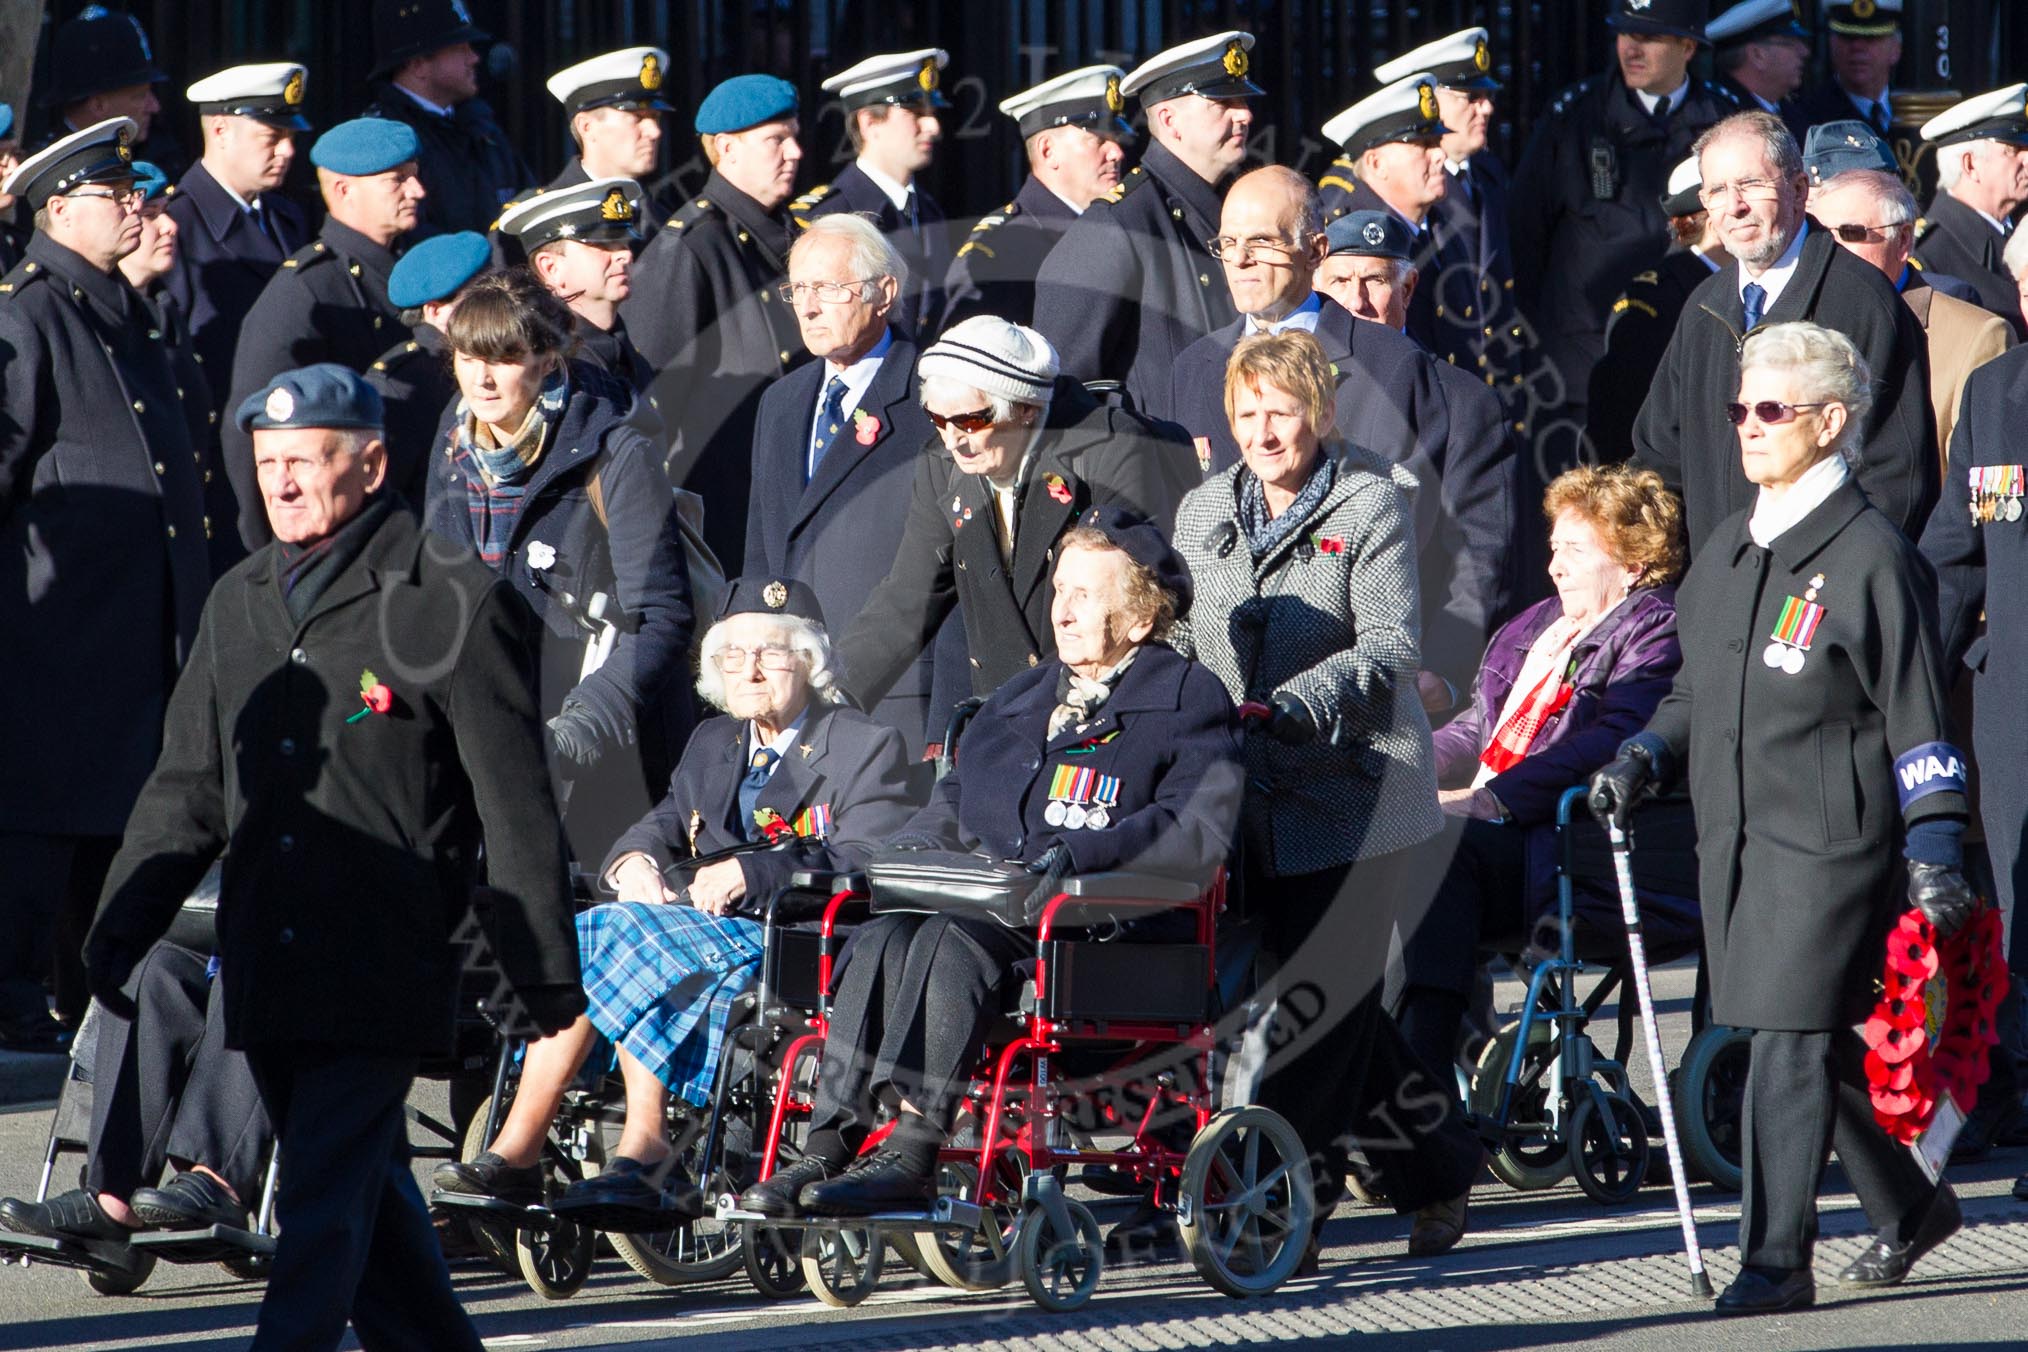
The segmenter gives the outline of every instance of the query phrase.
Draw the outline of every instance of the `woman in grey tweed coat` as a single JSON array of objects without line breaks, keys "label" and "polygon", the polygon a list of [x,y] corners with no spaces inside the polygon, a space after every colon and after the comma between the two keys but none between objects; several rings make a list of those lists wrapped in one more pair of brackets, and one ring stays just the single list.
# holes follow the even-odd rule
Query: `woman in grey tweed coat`
[{"label": "woman in grey tweed coat", "polygon": [[1372,1137],[1376,1109],[1392,1107],[1390,1142],[1361,1144],[1396,1209],[1417,1212],[1411,1253],[1441,1253],[1463,1233],[1465,1200],[1481,1153],[1459,1114],[1455,1093],[1420,1068],[1378,1000],[1394,906],[1407,886],[1428,886],[1442,869],[1422,847],[1441,831],[1430,729],[1417,696],[1419,596],[1409,503],[1415,477],[1354,446],[1319,442],[1333,424],[1335,381],[1320,345],[1307,333],[1292,331],[1242,341],[1227,366],[1225,402],[1244,460],[1188,493],[1179,508],[1174,542],[1190,566],[1197,600],[1171,641],[1222,679],[1235,702],[1265,707],[1242,746],[1247,779],[1239,869],[1242,905],[1261,924],[1263,957],[1279,1005],[1260,1101],[1289,1119],[1319,1161],[1319,1227],[1338,1197],[1355,1136]]}]

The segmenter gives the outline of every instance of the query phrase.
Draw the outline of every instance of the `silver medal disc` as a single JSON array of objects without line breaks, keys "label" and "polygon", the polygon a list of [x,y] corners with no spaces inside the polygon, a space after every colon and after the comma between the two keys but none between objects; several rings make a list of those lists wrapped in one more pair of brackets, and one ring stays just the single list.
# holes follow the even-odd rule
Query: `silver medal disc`
[{"label": "silver medal disc", "polygon": [[1795,675],[1801,671],[1805,662],[1805,654],[1802,649],[1792,647],[1787,649],[1782,660],[1782,669],[1786,674]]},{"label": "silver medal disc", "polygon": [[1065,824],[1067,812],[1066,804],[1059,800],[1052,800],[1045,809],[1044,816],[1045,822],[1052,827],[1059,827]]},{"label": "silver medal disc", "polygon": [[2005,512],[2008,522],[2015,522],[2021,520],[2023,513],[2023,505],[2020,497],[2010,497],[2007,501]]},{"label": "silver medal disc", "polygon": [[1067,810],[1063,824],[1066,828],[1074,830],[1081,829],[1085,826],[1088,816],[1087,810],[1081,805],[1072,805]]},{"label": "silver medal disc", "polygon": [[1778,641],[1770,643],[1763,653],[1763,663],[1771,669],[1783,669],[1785,661],[1785,654],[1789,651],[1788,646]]},{"label": "silver medal disc", "polygon": [[1104,807],[1093,807],[1086,816],[1085,828],[1097,830],[1105,828],[1109,823],[1109,815]]}]

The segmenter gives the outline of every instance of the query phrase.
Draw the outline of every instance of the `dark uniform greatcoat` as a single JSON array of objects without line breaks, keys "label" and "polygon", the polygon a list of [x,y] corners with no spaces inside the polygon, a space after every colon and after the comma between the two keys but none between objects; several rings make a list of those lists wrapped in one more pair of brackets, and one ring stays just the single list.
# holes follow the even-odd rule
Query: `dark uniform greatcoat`
[{"label": "dark uniform greatcoat", "polygon": [[[1886,929],[1903,906],[1900,844],[1905,823],[1966,811],[1963,794],[1937,791],[1899,806],[1896,758],[1951,738],[1935,620],[1935,577],[1912,543],[1849,481],[1766,548],[1751,543],[1744,509],[1719,524],[1677,593],[1677,617],[1684,664],[1647,730],[1667,742],[1675,766],[1685,766],[1697,821],[1700,893],[1714,1021],[1758,1030],[1831,1031],[1860,1022],[1874,1003]],[[1765,661],[1788,602],[1813,600],[1823,613],[1794,671]]]},{"label": "dark uniform greatcoat", "polygon": [[905,525],[892,567],[848,627],[842,617],[833,624],[845,633],[836,650],[847,684],[863,701],[875,698],[902,676],[956,604],[962,608],[974,694],[989,695],[1013,675],[1047,660],[1054,654],[1051,580],[1057,542],[1080,515],[1094,505],[1116,505],[1167,525],[1184,493],[1200,474],[1175,429],[1099,403],[1072,379],[1060,378],[1017,501],[1012,568],[1003,561],[992,489],[983,476],[963,473],[939,443],[928,444],[918,456]]},{"label": "dark uniform greatcoat", "polygon": [[[1471,241],[1461,232],[1440,228],[1434,205],[1412,245],[1412,261],[1419,277],[1406,316],[1405,333],[1440,359],[1472,371],[1480,371],[1479,357],[1484,347],[1485,298],[1480,292],[1482,277]],[[1323,178],[1321,192],[1327,221],[1364,209],[1397,216],[1371,186],[1351,177],[1350,165],[1341,158]]]},{"label": "dark uniform greatcoat", "polygon": [[[231,375],[228,411],[283,372],[323,361],[337,362],[363,374],[407,332],[398,309],[388,298],[388,279],[398,255],[336,220],[327,217],[317,239],[285,260],[247,314]],[[230,416],[220,416],[221,453],[240,508],[239,533],[251,551],[271,538],[253,470],[251,436]]]},{"label": "dark uniform greatcoat", "polygon": [[311,240],[302,208],[279,190],[263,193],[259,207],[270,227],[265,232],[200,162],[183,175],[165,210],[178,226],[176,261],[163,283],[186,317],[193,345],[213,386],[213,406],[223,421],[241,328],[266,285],[285,260]]},{"label": "dark uniform greatcoat", "polygon": [[2020,955],[2028,941],[2019,923],[2018,899],[2028,887],[2022,825],[2028,821],[2028,720],[2022,717],[2024,683],[2028,685],[2028,615],[2012,601],[2016,581],[2028,588],[2028,512],[2015,513],[2009,501],[2028,508],[2028,498],[1997,496],[1989,521],[1974,502],[1973,475],[1985,470],[1989,479],[2016,478],[2012,490],[2019,493],[2028,455],[2023,452],[2021,430],[2028,422],[2028,347],[2016,347],[1992,359],[1967,378],[1940,500],[1921,537],[1921,551],[1938,572],[1941,645],[1947,669],[1955,674],[1961,661],[1972,671],[1972,751],[1979,768],[1979,805],[2002,910],[2014,909],[2013,951]]},{"label": "dark uniform greatcoat", "polygon": [[485,101],[475,97],[458,104],[447,117],[425,109],[399,87],[384,81],[372,85],[372,100],[360,116],[382,117],[409,124],[419,141],[418,174],[427,194],[422,204],[423,219],[435,233],[461,231],[488,232],[504,204],[512,201],[517,190],[535,181],[535,175],[516,150]]},{"label": "dark uniform greatcoat", "polygon": [[451,368],[450,350],[442,332],[425,322],[371,363],[364,375],[383,398],[384,442],[388,450],[387,487],[398,493],[410,510],[420,513],[426,495],[427,469],[433,453],[439,450],[448,431],[452,407],[462,396]]},{"label": "dark uniform greatcoat", "polygon": [[1033,325],[1037,280],[1045,258],[1080,214],[1031,173],[1012,200],[979,220],[957,249],[945,281],[944,329],[977,315],[993,315],[1024,326]]},{"label": "dark uniform greatcoat", "polygon": [[[755,801],[755,812],[770,808],[792,826],[803,813],[821,808],[831,823],[825,835],[801,835],[793,846],[738,855],[747,890],[739,912],[759,919],[770,897],[787,887],[794,870],[842,871],[860,867],[917,807],[909,796],[908,761],[899,734],[852,709],[813,702],[806,711],[796,745],[776,766]],[[698,724],[670,780],[666,796],[616,842],[599,871],[602,878],[622,856],[635,852],[647,853],[664,872],[697,855],[709,855],[757,839],[753,822],[737,820],[739,790],[751,757],[747,720],[720,715]]]},{"label": "dark uniform greatcoat", "polygon": [[2006,320],[2018,338],[2027,337],[2017,287],[2002,257],[2007,238],[1982,215],[1947,192],[1939,191],[1929,204],[1915,231],[1914,259],[1920,268],[1958,278],[1973,288],[1979,305]]},{"label": "dark uniform greatcoat", "polygon": [[[1762,325],[1806,320],[1840,332],[1852,341],[1872,371],[1874,397],[1857,475],[1865,494],[1900,529],[1915,537],[1937,499],[1938,468],[1933,414],[1928,395],[1927,341],[1914,315],[1881,271],[1841,247],[1827,230],[1811,225],[1792,276],[1763,317]],[[1742,470],[1736,431],[1725,419],[1725,405],[1738,396],[1744,317],[1737,262],[1731,262],[1693,291],[1634,427],[1635,463],[1659,471],[1668,487],[1682,494],[1687,540],[1693,557],[1724,518],[1753,503],[1756,491]]]},{"label": "dark uniform greatcoat", "polygon": [[1654,268],[1636,274],[1612,306],[1605,333],[1605,351],[1591,374],[1587,407],[1587,434],[1600,458],[1608,463],[1623,460],[1632,453],[1634,424],[1690,296],[1716,270],[1693,250],[1672,248]]},{"label": "dark uniform greatcoat", "polygon": [[1194,342],[1237,319],[1220,263],[1211,257],[1204,242],[1219,234],[1221,187],[1204,181],[1160,143],[1153,143],[1122,183],[1087,209],[1050,252],[1037,278],[1033,325],[1056,349],[1062,373],[1082,381],[1120,380],[1136,411],[1152,418],[1174,419],[1172,381],[1177,357]]},{"label": "dark uniform greatcoat", "polygon": [[[533,690],[537,624],[524,603],[468,551],[422,531],[404,511],[388,513],[300,623],[292,619],[277,578],[278,550],[261,549],[223,578],[207,604],[192,659],[173,697],[163,753],[128,825],[90,941],[137,953],[162,933],[214,857],[225,856],[217,925],[229,1045],[241,1048],[310,1043],[386,1055],[428,1055],[449,1049],[462,963],[453,939],[475,885],[484,883],[482,914],[495,960],[514,989],[575,987],[579,974],[563,849]],[[362,674],[369,670],[394,693],[392,711],[359,718]]]},{"label": "dark uniform greatcoat", "polygon": [[786,257],[794,228],[785,211],[769,212],[714,172],[699,195],[675,212],[636,258],[630,296],[619,308],[638,353],[659,373],[651,389],[673,434],[667,468],[672,483],[698,493],[707,503],[705,534],[721,560],[743,557],[754,421],[760,397],[770,384],[809,359],[791,305],[781,301],[773,289],[786,279]]},{"label": "dark uniform greatcoat", "polygon": [[170,346],[152,311],[119,274],[102,273],[40,232],[30,239],[24,261],[0,282],[0,550],[9,578],[0,588],[0,647],[18,716],[0,744],[0,819],[7,833],[116,837],[155,761],[171,687],[188,656],[211,577],[203,481],[207,390],[179,383]]},{"label": "dark uniform greatcoat", "polygon": [[800,227],[826,215],[845,211],[868,216],[906,262],[910,276],[895,317],[897,324],[918,336],[936,333],[942,328],[945,299],[943,281],[953,258],[945,213],[918,178],[909,186],[914,206],[914,220],[855,162],[841,171],[833,183],[812,189],[791,203],[790,213]]}]

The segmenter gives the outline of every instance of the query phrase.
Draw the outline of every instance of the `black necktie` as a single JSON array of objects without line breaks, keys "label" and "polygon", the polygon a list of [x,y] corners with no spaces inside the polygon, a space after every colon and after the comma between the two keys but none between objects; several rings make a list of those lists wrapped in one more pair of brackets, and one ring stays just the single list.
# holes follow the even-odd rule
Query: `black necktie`
[{"label": "black necktie", "polygon": [[1891,121],[1888,108],[1884,100],[1876,100],[1871,103],[1868,116],[1868,120],[1876,132],[1884,138],[1890,131]]},{"label": "black necktie", "polygon": [[907,192],[906,207],[907,215],[911,231],[918,245],[922,242],[922,231],[918,205],[918,200],[916,192],[911,188]]},{"label": "black necktie", "polygon": [[281,252],[287,255],[288,251],[279,238],[276,230],[267,212],[256,204],[249,209],[257,229]]},{"label": "black necktie", "polygon": [[739,816],[738,826],[742,834],[750,841],[760,838],[754,819],[754,812],[757,799],[769,781],[771,767],[781,758],[772,748],[764,747],[753,752],[749,770],[742,780],[738,792]]}]

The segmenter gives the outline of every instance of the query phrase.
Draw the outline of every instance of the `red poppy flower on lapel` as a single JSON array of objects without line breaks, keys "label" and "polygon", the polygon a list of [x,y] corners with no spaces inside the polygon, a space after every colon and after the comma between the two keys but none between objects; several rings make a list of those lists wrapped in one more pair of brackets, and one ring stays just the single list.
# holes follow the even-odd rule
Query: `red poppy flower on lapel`
[{"label": "red poppy flower on lapel", "polygon": [[1060,504],[1069,505],[1073,499],[1072,493],[1062,475],[1051,474],[1046,477],[1046,488],[1050,498]]},{"label": "red poppy flower on lapel", "polygon": [[757,808],[753,814],[755,823],[769,843],[775,843],[787,838],[794,838],[794,830],[773,807]]},{"label": "red poppy flower on lapel", "polygon": [[882,429],[882,424],[877,416],[869,414],[862,409],[855,409],[852,415],[855,429],[855,441],[861,446],[872,446],[880,436]]},{"label": "red poppy flower on lapel", "polygon": [[393,707],[394,695],[390,688],[380,682],[375,674],[369,669],[363,671],[360,681],[360,697],[366,707],[348,717],[345,721],[349,724],[373,714],[387,715]]},{"label": "red poppy flower on lapel", "polygon": [[1317,535],[1312,537],[1315,547],[1320,554],[1343,554],[1345,546],[1345,540],[1341,537]]}]

